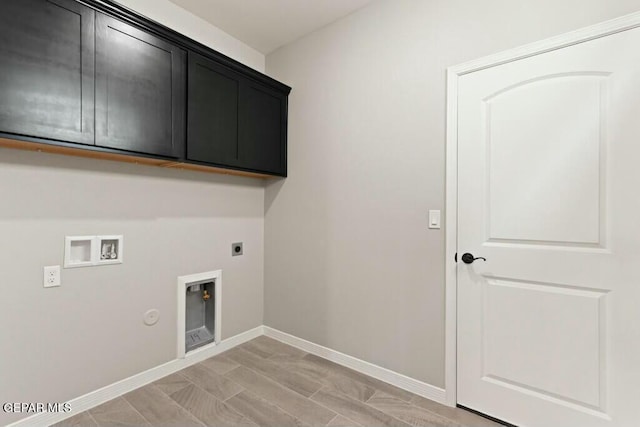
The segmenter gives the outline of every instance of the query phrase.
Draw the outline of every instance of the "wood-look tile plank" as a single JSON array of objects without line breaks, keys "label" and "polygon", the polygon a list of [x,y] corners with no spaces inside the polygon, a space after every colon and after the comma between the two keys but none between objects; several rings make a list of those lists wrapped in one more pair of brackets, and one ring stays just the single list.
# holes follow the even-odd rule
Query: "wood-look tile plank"
[{"label": "wood-look tile plank", "polygon": [[274,354],[270,352],[265,350],[249,341],[249,342],[243,344],[238,347],[239,348],[252,353],[263,358],[268,358]]},{"label": "wood-look tile plank", "polygon": [[228,358],[221,355],[220,355],[207,359],[201,362],[201,365],[207,368],[212,370],[218,374],[223,375],[239,366],[239,364]]},{"label": "wood-look tile plank", "polygon": [[122,411],[132,409],[131,405],[122,397],[118,397],[89,410],[89,413],[93,416],[105,413]]},{"label": "wood-look tile plank", "polygon": [[271,338],[264,336],[260,336],[240,346],[242,348],[248,351],[250,351],[264,358],[268,358],[275,355],[287,355],[301,358],[307,354],[306,352]]},{"label": "wood-look tile plank", "polygon": [[283,369],[297,373],[351,397],[364,402],[370,398],[377,390],[371,386],[367,385],[341,373],[332,372],[330,368],[305,358],[301,358],[284,355],[276,355],[268,359]]},{"label": "wood-look tile plank", "polygon": [[87,411],[85,411],[53,425],[50,427],[97,427],[97,423],[95,421]]},{"label": "wood-look tile plank", "polygon": [[149,427],[152,425],[134,409],[128,411],[114,412],[106,413],[94,416],[97,423],[98,427]]},{"label": "wood-look tile plank", "polygon": [[295,372],[290,372],[280,368],[277,364],[267,359],[263,359],[255,354],[239,348],[237,348],[224,353],[226,356],[240,364],[253,370],[281,384],[302,395],[307,397],[311,395],[321,388],[321,384],[310,379]]},{"label": "wood-look tile plank", "polygon": [[197,364],[180,371],[180,374],[184,376],[193,383],[203,389],[210,393],[218,399],[223,401],[237,394],[243,390],[241,386],[199,364]]},{"label": "wood-look tile plank", "polygon": [[335,417],[336,413],[283,386],[278,383],[243,366],[241,366],[227,374],[227,377],[241,385],[254,394],[278,406],[301,421],[310,425],[325,425]]},{"label": "wood-look tile plank", "polygon": [[143,417],[153,425],[190,427],[188,426],[201,426],[204,425],[200,422],[188,412],[183,409],[171,399],[161,391],[152,385],[148,385],[127,394],[123,396]]},{"label": "wood-look tile plank", "polygon": [[446,406],[431,400],[424,398],[420,396],[414,395],[411,402],[414,405],[432,412],[451,420],[463,426],[484,427],[500,427],[500,425],[490,420],[465,410],[458,408]]},{"label": "wood-look tile plank", "polygon": [[340,374],[334,374],[324,380],[328,383],[327,390],[333,392],[338,392],[360,401],[365,402],[373,396],[378,391],[371,387],[344,375]]},{"label": "wood-look tile plank", "polygon": [[240,414],[234,410],[228,405],[202,389],[192,384],[170,395],[173,400],[201,421],[208,426],[230,426],[253,425]]},{"label": "wood-look tile plank", "polygon": [[344,416],[364,426],[397,426],[408,427],[409,425],[402,421],[364,403],[339,393],[327,391],[324,387],[311,397],[311,399]]},{"label": "wood-look tile plank", "polygon": [[410,401],[413,396],[413,394],[392,385],[376,379],[325,359],[311,354],[304,355],[305,359],[324,367],[328,369],[331,374],[336,375],[342,375],[362,383],[368,386],[405,401]]},{"label": "wood-look tile plank", "polygon": [[153,383],[151,383],[166,394],[169,395],[190,385],[192,382],[182,375],[178,373],[174,373],[158,380]]},{"label": "wood-look tile plank", "polygon": [[245,390],[229,399],[227,403],[237,411],[260,426],[265,427],[296,427],[305,425],[298,420],[275,405]]},{"label": "wood-look tile plank", "polygon": [[360,424],[348,419],[341,415],[337,415],[332,421],[327,424],[327,427],[360,427]]},{"label": "wood-look tile plank", "polygon": [[415,427],[451,427],[459,425],[451,420],[447,419],[427,410],[411,404],[399,399],[381,392],[378,392],[366,402],[370,405]]},{"label": "wood-look tile plank", "polygon": [[150,423],[123,398],[119,397],[92,409],[88,411],[99,427],[106,426],[118,426],[122,427],[129,426],[150,426]]},{"label": "wood-look tile plank", "polygon": [[285,354],[277,354],[272,356],[267,359],[273,362],[282,369],[288,371],[295,372],[323,385],[328,385],[329,383],[325,381],[330,374],[327,368],[306,359]]}]

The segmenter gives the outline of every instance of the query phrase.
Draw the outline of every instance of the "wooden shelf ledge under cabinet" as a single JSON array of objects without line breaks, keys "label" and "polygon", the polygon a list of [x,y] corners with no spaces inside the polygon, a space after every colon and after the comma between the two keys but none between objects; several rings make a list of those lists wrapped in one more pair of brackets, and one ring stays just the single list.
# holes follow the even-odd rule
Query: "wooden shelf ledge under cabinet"
[{"label": "wooden shelf ledge under cabinet", "polygon": [[263,179],[273,177],[269,175],[258,173],[197,164],[193,164],[163,159],[144,157],[131,154],[97,151],[87,148],[79,148],[68,146],[62,146],[43,143],[17,140],[4,138],[0,138],[0,147],[16,149],[28,151],[34,151],[55,154],[59,154],[72,156],[137,164],[175,169],[180,169],[192,171],[257,178]]}]

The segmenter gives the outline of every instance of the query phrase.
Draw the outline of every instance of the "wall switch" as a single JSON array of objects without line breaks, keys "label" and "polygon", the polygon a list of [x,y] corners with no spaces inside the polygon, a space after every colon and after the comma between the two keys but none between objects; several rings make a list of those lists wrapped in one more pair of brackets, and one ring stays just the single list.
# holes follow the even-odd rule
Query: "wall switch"
[{"label": "wall switch", "polygon": [[45,288],[52,287],[56,287],[61,285],[60,272],[60,266],[59,265],[55,266],[45,266],[43,270],[43,285]]},{"label": "wall switch", "polygon": [[429,210],[428,219],[429,223],[428,224],[428,228],[433,229],[440,229],[441,227],[441,211],[439,210]]}]

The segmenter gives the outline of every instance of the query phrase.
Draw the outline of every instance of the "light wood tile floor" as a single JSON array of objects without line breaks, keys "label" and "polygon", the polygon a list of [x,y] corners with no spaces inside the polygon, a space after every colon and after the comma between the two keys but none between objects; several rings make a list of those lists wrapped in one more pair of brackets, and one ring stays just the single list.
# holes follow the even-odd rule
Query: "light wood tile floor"
[{"label": "light wood tile floor", "polygon": [[258,426],[286,427],[290,426],[430,426],[497,427],[497,424],[464,410],[444,406],[388,384],[266,337],[262,336],[240,346],[171,375],[55,425],[60,426]]}]

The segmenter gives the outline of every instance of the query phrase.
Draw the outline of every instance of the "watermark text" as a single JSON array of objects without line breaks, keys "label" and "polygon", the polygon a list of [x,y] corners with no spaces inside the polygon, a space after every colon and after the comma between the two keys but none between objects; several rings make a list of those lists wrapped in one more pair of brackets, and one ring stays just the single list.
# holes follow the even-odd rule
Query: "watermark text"
[{"label": "watermark text", "polygon": [[31,413],[54,412],[71,412],[71,407],[70,403],[46,403],[38,402],[40,403],[11,402],[3,403],[2,408],[5,413]]}]

